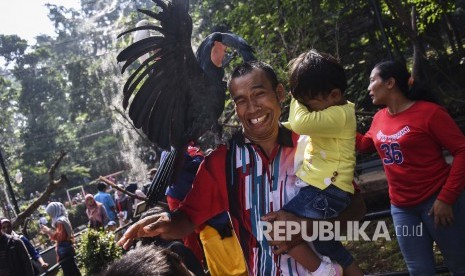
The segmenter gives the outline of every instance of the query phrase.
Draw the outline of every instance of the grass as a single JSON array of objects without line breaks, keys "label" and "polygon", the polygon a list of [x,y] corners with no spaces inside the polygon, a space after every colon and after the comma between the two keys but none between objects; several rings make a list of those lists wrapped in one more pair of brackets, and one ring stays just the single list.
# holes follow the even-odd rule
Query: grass
[{"label": "grass", "polygon": [[[367,274],[376,274],[394,272],[407,271],[407,269],[397,242],[393,225],[391,218],[386,218],[382,220],[385,221],[391,238],[390,242],[384,238],[380,238],[375,241],[348,241],[344,242],[345,247],[349,250],[362,270]],[[438,248],[435,245],[434,250],[436,258],[436,266],[443,265],[443,259]],[[373,237],[376,223],[371,222],[365,231],[369,237]]]}]

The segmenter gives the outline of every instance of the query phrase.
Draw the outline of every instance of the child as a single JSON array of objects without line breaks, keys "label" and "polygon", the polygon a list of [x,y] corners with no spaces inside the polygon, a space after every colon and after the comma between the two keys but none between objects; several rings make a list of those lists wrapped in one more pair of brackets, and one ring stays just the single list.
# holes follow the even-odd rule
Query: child
[{"label": "child", "polygon": [[[333,56],[313,50],[309,50],[290,62],[290,84],[292,97],[289,118],[289,122],[293,131],[299,134],[309,135],[307,145],[302,155],[303,159],[301,164],[296,173],[298,177],[296,185],[302,187],[297,196],[283,206],[283,210],[290,212],[298,216],[316,219],[329,219],[335,217],[349,205],[351,196],[355,191],[352,183],[355,164],[355,150],[356,122],[354,104],[347,101],[344,96],[344,92],[347,87],[347,82],[343,68]],[[341,265],[345,268],[354,265],[352,255],[337,241],[320,241],[316,240],[313,244],[318,252],[328,256],[340,264],[334,264],[325,257],[319,258],[306,243],[300,243],[287,253],[316,275],[332,275],[341,270]]]}]

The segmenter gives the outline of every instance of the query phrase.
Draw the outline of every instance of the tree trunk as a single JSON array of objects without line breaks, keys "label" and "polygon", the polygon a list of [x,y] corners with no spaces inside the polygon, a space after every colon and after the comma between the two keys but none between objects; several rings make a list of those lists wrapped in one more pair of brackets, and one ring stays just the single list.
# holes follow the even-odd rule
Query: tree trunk
[{"label": "tree trunk", "polygon": [[44,192],[24,211],[19,214],[12,224],[12,228],[14,229],[19,226],[22,225],[26,218],[28,218],[40,205],[45,204],[50,196],[54,191],[54,190],[63,185],[67,185],[69,181],[65,175],[61,175],[60,180],[54,180],[54,175],[57,168],[59,164],[66,154],[66,152],[62,151],[59,157],[51,167],[48,172],[49,178],[49,184]]}]

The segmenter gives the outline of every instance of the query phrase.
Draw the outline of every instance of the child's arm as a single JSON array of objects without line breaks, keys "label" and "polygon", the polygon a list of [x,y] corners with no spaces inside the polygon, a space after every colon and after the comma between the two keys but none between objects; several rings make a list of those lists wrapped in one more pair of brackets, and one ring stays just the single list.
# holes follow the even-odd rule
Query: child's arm
[{"label": "child's arm", "polygon": [[[292,130],[297,133],[303,135],[326,137],[337,137],[339,132],[345,127],[347,119],[346,113],[342,106],[332,106],[320,111],[309,111],[306,106],[300,103],[292,97],[289,114],[289,122]],[[353,116],[355,117],[355,112]]]}]

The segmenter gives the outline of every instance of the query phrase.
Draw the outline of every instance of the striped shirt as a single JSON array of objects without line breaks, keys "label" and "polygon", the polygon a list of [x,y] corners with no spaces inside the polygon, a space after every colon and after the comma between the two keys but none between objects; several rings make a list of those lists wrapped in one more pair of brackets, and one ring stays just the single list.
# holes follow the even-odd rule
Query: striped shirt
[{"label": "striped shirt", "polygon": [[274,255],[271,248],[265,238],[261,236],[260,218],[269,212],[278,210],[298,193],[299,188],[295,186],[295,173],[297,166],[295,157],[299,135],[281,127],[279,132],[278,143],[270,156],[266,156],[259,146],[252,143],[240,134],[234,136],[229,143],[229,148],[223,144],[205,158],[199,169],[191,191],[181,205],[180,210],[187,214],[194,224],[200,225],[213,216],[226,210],[230,212],[234,228],[241,245],[250,275],[302,275],[306,273],[305,269],[287,255]]}]

